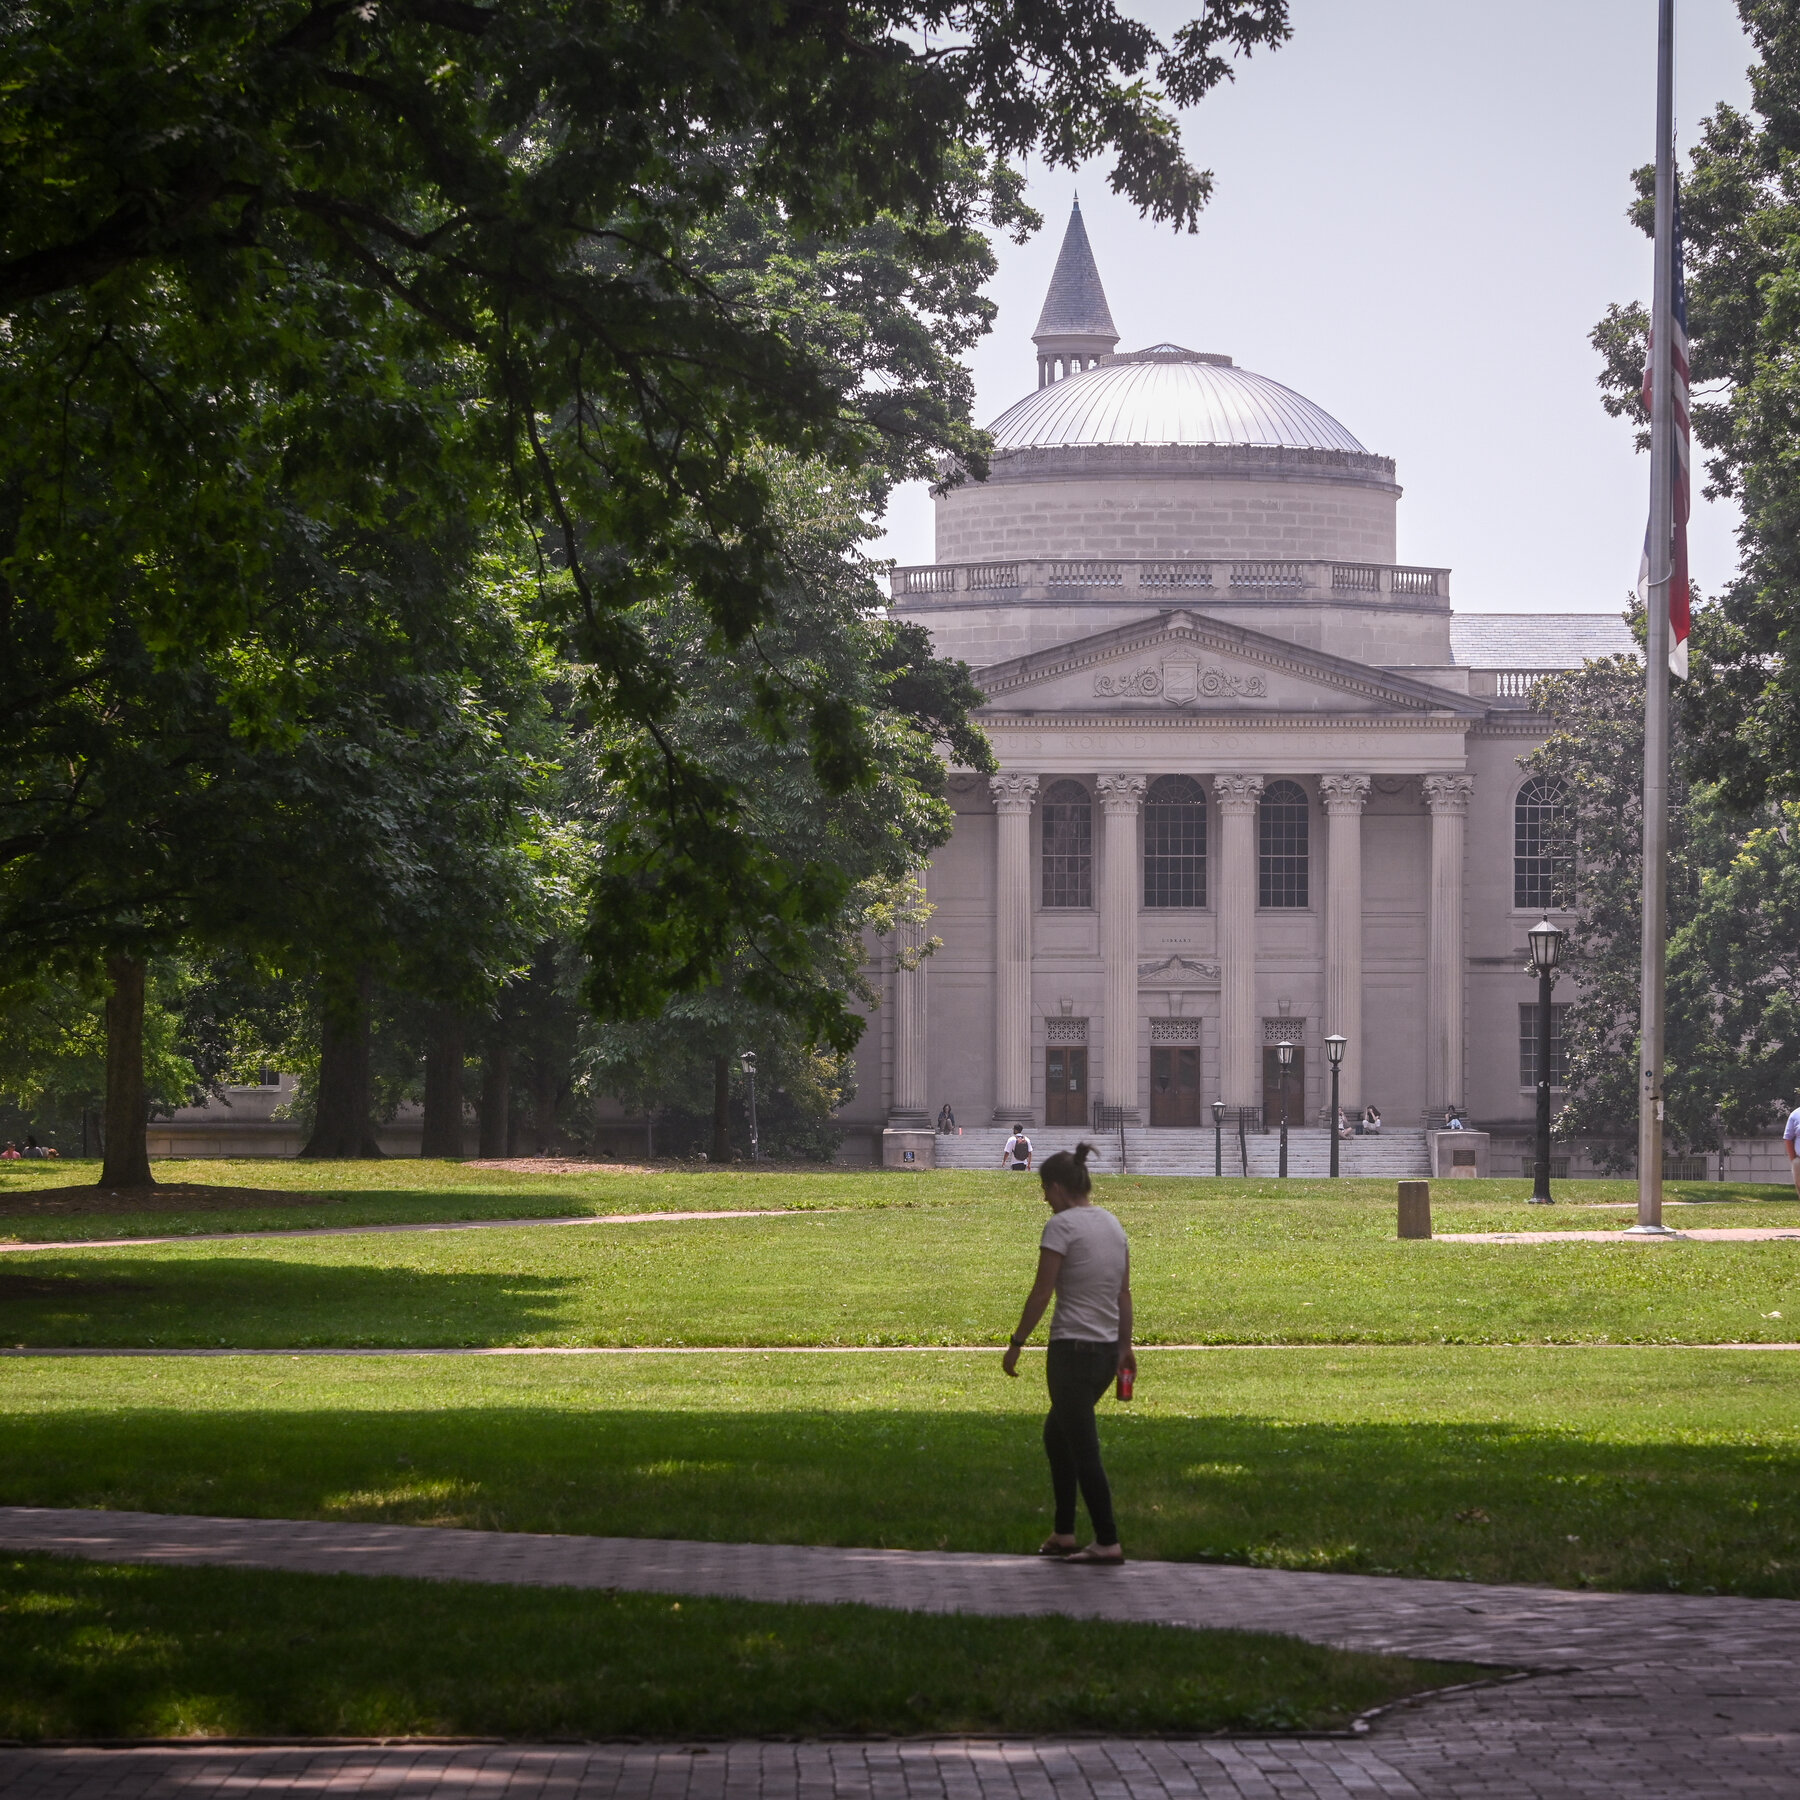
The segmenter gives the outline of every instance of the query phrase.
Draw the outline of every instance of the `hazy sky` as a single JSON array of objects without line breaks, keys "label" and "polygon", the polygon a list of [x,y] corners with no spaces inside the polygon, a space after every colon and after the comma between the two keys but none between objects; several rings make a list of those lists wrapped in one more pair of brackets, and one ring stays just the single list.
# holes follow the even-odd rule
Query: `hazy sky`
[{"label": "hazy sky", "polygon": [[[1216,194],[1193,237],[1148,224],[1108,192],[1103,162],[1080,172],[1032,170],[1031,195],[1047,226],[1028,246],[1000,245],[997,327],[973,357],[982,424],[1036,385],[1032,332],[1076,188],[1124,351],[1164,340],[1223,354],[1308,396],[1399,467],[1401,561],[1451,567],[1454,603],[1464,610],[1617,610],[1635,580],[1647,503],[1647,458],[1634,454],[1630,427],[1602,412],[1588,333],[1609,302],[1648,295],[1651,247],[1624,219],[1631,169],[1653,157],[1656,0],[1295,0],[1291,43],[1242,67],[1237,82],[1186,116],[1189,155],[1216,175]],[[1729,0],[1678,0],[1677,119],[1684,144],[1719,100],[1745,105],[1750,50]],[[1716,592],[1734,565],[1733,515],[1698,499],[1691,562],[1699,587]],[[897,496],[882,551],[904,563],[933,561],[931,505],[921,486]],[[1127,0],[1127,8],[1166,31],[1197,7]]]}]

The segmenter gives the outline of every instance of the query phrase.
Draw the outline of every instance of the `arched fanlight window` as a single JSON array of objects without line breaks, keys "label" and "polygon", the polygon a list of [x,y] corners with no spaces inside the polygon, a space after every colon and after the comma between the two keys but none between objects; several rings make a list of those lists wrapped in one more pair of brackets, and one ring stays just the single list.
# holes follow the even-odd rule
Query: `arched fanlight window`
[{"label": "arched fanlight window", "polygon": [[1259,906],[1267,908],[1306,908],[1309,904],[1309,841],[1310,807],[1304,791],[1293,781],[1281,780],[1269,784],[1259,804]]},{"label": "arched fanlight window", "polygon": [[1074,780],[1059,780],[1049,787],[1042,808],[1042,905],[1047,908],[1088,908],[1093,905],[1092,804],[1087,789]]},{"label": "arched fanlight window", "polygon": [[1541,913],[1556,904],[1555,891],[1558,876],[1567,865],[1565,791],[1560,779],[1534,776],[1520,788],[1514,807],[1514,907]]},{"label": "arched fanlight window", "polygon": [[1206,906],[1207,819],[1204,794],[1198,782],[1187,776],[1162,776],[1150,786],[1143,809],[1144,829],[1144,905],[1149,908],[1197,908]]}]

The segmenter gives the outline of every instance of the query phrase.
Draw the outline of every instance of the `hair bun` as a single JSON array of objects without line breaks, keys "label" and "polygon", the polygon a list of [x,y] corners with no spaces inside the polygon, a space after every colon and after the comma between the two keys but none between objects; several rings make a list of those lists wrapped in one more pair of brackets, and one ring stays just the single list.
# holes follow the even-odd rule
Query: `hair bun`
[{"label": "hair bun", "polygon": [[1077,1144],[1073,1153],[1076,1160],[1084,1167],[1089,1157],[1095,1153],[1096,1148],[1092,1143],[1084,1141]]}]

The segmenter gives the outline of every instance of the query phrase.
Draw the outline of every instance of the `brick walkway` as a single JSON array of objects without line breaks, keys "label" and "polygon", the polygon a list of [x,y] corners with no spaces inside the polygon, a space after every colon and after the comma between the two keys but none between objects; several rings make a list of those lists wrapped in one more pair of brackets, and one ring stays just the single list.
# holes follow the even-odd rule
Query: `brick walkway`
[{"label": "brick walkway", "polygon": [[0,1508],[0,1545],[114,1560],[182,1562],[812,1601],[856,1600],[908,1610],[1040,1613],[1283,1631],[1315,1642],[1531,1669],[1531,1678],[1398,1707],[1358,1737],[1177,1742],[940,1742],[548,1747],[470,1745],[28,1749],[0,1751],[0,1788],[10,1800],[234,1800],[248,1788],[294,1800],[353,1792],[379,1800],[576,1800],[1125,1800],[1171,1797],[1512,1796],[1796,1796],[1800,1786],[1800,1602],[1625,1595],[1158,1563],[1089,1571],[1014,1557],[561,1537],[416,1528]]}]

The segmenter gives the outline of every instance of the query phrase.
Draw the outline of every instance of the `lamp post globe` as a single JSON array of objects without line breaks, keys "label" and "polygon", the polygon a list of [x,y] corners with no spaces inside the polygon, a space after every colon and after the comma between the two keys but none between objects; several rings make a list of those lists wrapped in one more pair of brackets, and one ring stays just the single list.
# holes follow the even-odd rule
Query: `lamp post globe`
[{"label": "lamp post globe", "polygon": [[1280,1078],[1280,1134],[1278,1176],[1284,1180],[1288,1175],[1289,1164],[1288,1127],[1289,1123],[1287,1090],[1288,1076],[1293,1060],[1295,1045],[1291,1040],[1281,1040],[1276,1047]]},{"label": "lamp post globe", "polygon": [[751,1161],[759,1160],[759,1138],[756,1103],[755,1077],[757,1060],[755,1051],[741,1051],[739,1060],[748,1084],[748,1106]]},{"label": "lamp post globe", "polygon": [[1330,1142],[1329,1174],[1333,1178],[1340,1177],[1340,1141],[1338,1131],[1340,1100],[1339,1088],[1341,1068],[1348,1039],[1341,1034],[1333,1033],[1323,1039],[1331,1074],[1331,1097],[1329,1118]]},{"label": "lamp post globe", "polygon": [[1227,1106],[1221,1097],[1210,1103],[1215,1129],[1215,1178],[1222,1178],[1222,1121]]},{"label": "lamp post globe", "polygon": [[1534,1184],[1530,1204],[1554,1204],[1550,1183],[1551,1101],[1552,1073],[1552,994],[1555,975],[1560,964],[1568,933],[1544,918],[1527,933],[1530,960],[1526,972],[1536,976],[1538,983],[1536,1066],[1536,1128]]}]

